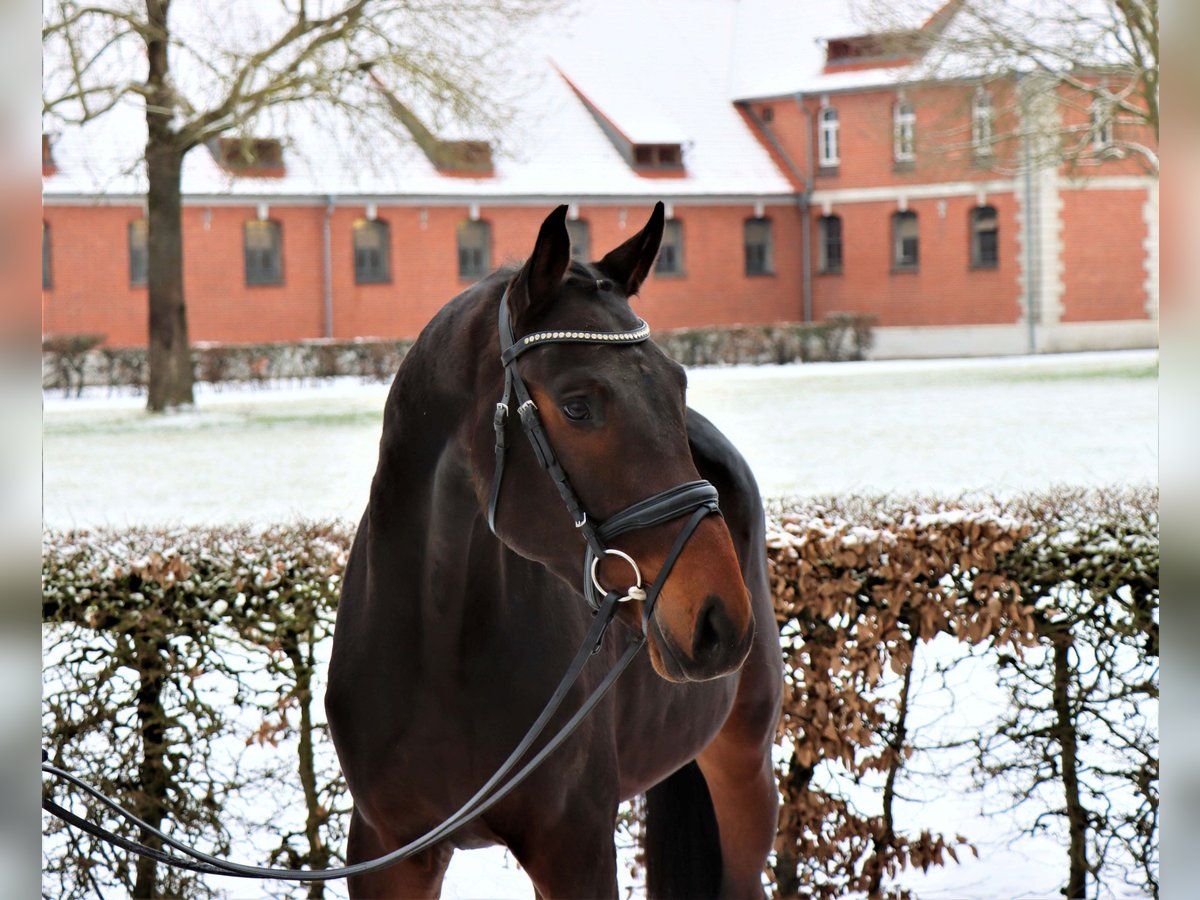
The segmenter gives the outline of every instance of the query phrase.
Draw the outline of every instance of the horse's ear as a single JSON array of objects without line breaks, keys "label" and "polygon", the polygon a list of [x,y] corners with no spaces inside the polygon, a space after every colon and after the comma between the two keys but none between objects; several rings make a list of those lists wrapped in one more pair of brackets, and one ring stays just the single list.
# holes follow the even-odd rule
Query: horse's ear
[{"label": "horse's ear", "polygon": [[659,249],[664,230],[665,206],[660,200],[655,206],[645,227],[631,238],[607,254],[596,266],[623,288],[628,296],[635,295],[649,273]]},{"label": "horse's ear", "polygon": [[548,215],[542,224],[532,253],[517,275],[509,292],[510,311],[514,322],[518,321],[530,310],[553,300],[557,293],[570,260],[570,241],[566,226],[567,205],[560,205]]}]

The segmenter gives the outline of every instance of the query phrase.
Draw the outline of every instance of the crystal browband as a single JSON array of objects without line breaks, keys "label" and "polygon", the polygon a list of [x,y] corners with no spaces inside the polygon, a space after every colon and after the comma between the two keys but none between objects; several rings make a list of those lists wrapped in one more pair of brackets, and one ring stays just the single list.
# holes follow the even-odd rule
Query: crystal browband
[{"label": "crystal browband", "polygon": [[635,329],[624,332],[597,332],[577,330],[546,331],[536,332],[523,337],[502,353],[502,361],[506,364],[532,346],[549,342],[625,343],[637,343],[646,340],[650,334],[650,327],[641,319]]}]

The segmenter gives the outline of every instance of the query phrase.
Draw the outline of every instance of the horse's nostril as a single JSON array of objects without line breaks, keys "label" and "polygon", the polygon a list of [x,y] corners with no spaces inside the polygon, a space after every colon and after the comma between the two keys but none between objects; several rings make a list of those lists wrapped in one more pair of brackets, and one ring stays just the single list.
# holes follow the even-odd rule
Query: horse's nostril
[{"label": "horse's nostril", "polygon": [[698,661],[704,661],[720,652],[724,648],[732,648],[735,643],[734,626],[728,615],[720,598],[715,595],[708,595],[696,619],[692,645],[692,659]]}]

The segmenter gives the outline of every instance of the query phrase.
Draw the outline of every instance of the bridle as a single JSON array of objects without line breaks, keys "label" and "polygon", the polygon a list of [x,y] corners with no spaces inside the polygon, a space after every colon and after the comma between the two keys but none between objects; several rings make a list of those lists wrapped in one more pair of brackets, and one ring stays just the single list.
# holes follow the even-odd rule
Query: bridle
[{"label": "bridle", "polygon": [[[659,593],[690,536],[707,515],[719,512],[716,489],[704,479],[681,484],[636,502],[600,523],[588,517],[555,454],[515,362],[527,350],[550,343],[584,343],[626,345],[648,340],[650,331],[644,320],[627,332],[542,331],[514,340],[506,289],[500,301],[499,332],[506,387],[495,412],[496,466],[486,515],[493,532],[506,455],[506,428],[510,404],[516,398],[518,416],[542,467],[549,473],[586,543],[583,592],[595,614],[586,636],[550,700],[515,749],[481,788],[445,821],[417,839],[378,858],[343,867],[321,870],[304,870],[251,866],[224,860],[193,849],[134,815],[67,771],[49,762],[43,749],[41,771],[70,784],[183,856],[176,855],[123,837],[76,814],[44,796],[41,807],[63,821],[130,852],[194,872],[246,878],[309,882],[346,878],[383,869],[432,847],[503,799],[567,739],[606,694],[646,642],[651,616]],[[600,649],[603,637],[620,604],[630,600],[643,601],[641,633],[636,633],[608,672],[572,716],[509,780],[503,781],[531,749],[579,677],[588,659]],[[625,553],[608,548],[604,541],[625,533],[670,521],[691,514],[674,541],[656,580],[644,589],[637,563]],[[597,563],[607,554],[625,559],[634,570],[634,584],[623,593],[603,589],[596,576]]]},{"label": "bridle", "polygon": [[[709,481],[697,480],[677,485],[632,504],[600,523],[589,516],[554,452],[536,406],[518,369],[517,358],[534,348],[557,343],[582,343],[619,346],[642,343],[650,337],[650,328],[641,318],[634,329],[618,332],[600,332],[584,330],[553,330],[536,332],[515,339],[508,299],[513,286],[511,282],[500,299],[498,318],[499,339],[504,376],[503,396],[496,406],[493,422],[495,433],[495,468],[487,510],[489,528],[496,533],[496,516],[505,466],[507,446],[506,430],[512,402],[517,402],[517,415],[539,463],[550,476],[586,545],[583,572],[583,594],[594,611],[598,610],[605,591],[597,577],[598,563],[608,554],[625,560],[634,572],[634,583],[620,599],[646,602],[643,624],[648,624],[649,615],[661,589],[690,535],[708,514],[719,513],[717,490]],[[665,523],[688,513],[692,515],[648,592],[643,588],[640,569],[627,553],[607,547],[606,541],[624,533]]]}]

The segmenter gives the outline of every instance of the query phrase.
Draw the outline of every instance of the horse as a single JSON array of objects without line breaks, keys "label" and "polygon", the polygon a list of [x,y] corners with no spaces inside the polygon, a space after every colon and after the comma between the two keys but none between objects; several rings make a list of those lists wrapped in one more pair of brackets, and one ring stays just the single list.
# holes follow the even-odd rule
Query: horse
[{"label": "horse", "polygon": [[[682,535],[678,508],[611,539],[592,562],[597,587],[630,581],[630,567],[642,570],[658,599],[647,617],[646,593],[630,589],[610,630],[551,723],[557,726],[614,664],[627,628],[646,635],[646,647],[573,734],[501,802],[438,844],[383,870],[349,879],[352,898],[437,897],[453,851],[499,844],[508,848],[531,879],[538,898],[617,896],[615,822],[620,802],[644,793],[646,877],[650,897],[763,897],[762,874],[777,831],[778,800],[771,755],[781,704],[783,661],[767,582],[763,506],[748,464],[716,427],[685,405],[686,373],[651,341],[629,302],[651,271],[662,237],[665,209],[660,201],[642,229],[596,262],[573,261],[563,205],[546,216],[526,263],[499,269],[449,301],[422,331],[400,366],[385,402],[377,469],[345,569],[328,674],[326,708],[331,735],[353,800],[346,855],[351,864],[391,852],[446,819],[497,769],[542,709],[594,619],[580,587],[582,562],[596,525],[645,500],[711,485],[719,502],[697,512]],[[531,405],[558,472],[547,478],[537,441],[525,442],[506,406],[513,376]]]}]

